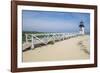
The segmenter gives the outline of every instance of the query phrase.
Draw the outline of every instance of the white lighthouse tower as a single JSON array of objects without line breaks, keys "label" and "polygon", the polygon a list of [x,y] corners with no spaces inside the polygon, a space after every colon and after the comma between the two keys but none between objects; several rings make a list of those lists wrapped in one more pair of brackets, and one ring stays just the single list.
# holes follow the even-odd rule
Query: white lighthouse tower
[{"label": "white lighthouse tower", "polygon": [[85,34],[84,28],[85,26],[84,27],[84,23],[85,22],[81,21],[79,27],[79,33],[81,34]]}]

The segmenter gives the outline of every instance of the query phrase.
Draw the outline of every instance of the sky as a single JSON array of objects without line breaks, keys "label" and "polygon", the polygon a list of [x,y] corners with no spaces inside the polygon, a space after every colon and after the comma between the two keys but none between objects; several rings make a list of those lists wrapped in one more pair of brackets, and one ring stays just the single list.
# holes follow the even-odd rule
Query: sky
[{"label": "sky", "polygon": [[28,10],[22,10],[22,24],[23,28],[22,26],[22,31],[30,31],[45,32],[77,32],[79,31],[79,27],[80,21],[83,21],[84,23],[85,28],[85,32],[89,32],[90,30],[90,14],[88,13],[84,13],[68,12],[64,12],[48,11],[44,11]]}]

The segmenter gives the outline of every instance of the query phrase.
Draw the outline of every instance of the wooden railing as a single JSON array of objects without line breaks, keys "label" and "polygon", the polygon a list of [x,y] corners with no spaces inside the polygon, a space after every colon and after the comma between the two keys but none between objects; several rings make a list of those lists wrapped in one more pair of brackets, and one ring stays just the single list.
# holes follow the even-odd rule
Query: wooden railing
[{"label": "wooden railing", "polygon": [[40,33],[38,34],[25,34],[26,41],[25,41],[23,45],[23,49],[24,49],[31,46],[32,50],[34,48],[36,44],[41,44],[41,43],[46,45],[47,44],[50,42],[56,43],[54,42],[56,41],[65,40],[66,39],[80,35],[80,33]]}]

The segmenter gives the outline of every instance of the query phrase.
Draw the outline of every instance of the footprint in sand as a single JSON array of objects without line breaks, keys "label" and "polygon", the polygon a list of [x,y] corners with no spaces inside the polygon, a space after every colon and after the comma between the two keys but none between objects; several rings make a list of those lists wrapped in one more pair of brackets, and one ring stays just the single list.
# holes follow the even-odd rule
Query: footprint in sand
[{"label": "footprint in sand", "polygon": [[87,47],[84,43],[83,41],[79,41],[78,44],[79,45],[81,49],[79,50],[85,51],[83,52],[89,55],[90,53],[87,49]]}]

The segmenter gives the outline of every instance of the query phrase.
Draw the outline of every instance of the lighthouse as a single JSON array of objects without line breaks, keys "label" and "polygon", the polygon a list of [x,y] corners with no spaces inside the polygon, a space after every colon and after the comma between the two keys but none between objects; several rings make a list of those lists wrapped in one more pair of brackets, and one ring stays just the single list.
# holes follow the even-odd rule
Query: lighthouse
[{"label": "lighthouse", "polygon": [[84,27],[84,23],[85,22],[81,21],[79,27],[79,33],[81,34],[85,34],[84,28],[85,26]]}]

